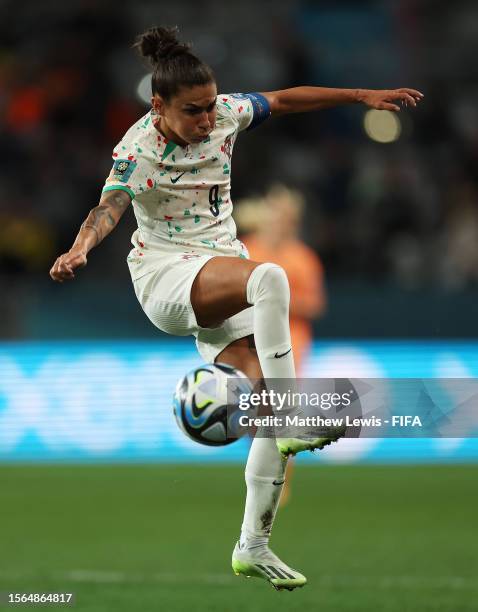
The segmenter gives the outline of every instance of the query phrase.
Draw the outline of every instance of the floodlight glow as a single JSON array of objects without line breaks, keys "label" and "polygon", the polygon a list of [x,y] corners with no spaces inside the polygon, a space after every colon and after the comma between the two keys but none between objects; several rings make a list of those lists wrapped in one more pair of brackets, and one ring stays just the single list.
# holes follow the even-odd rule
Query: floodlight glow
[{"label": "floodlight glow", "polygon": [[141,101],[150,106],[152,94],[151,85],[151,73],[150,73],[143,76],[140,80],[137,86],[136,92]]},{"label": "floodlight glow", "polygon": [[388,143],[395,142],[400,137],[402,130],[402,126],[399,118],[396,113],[385,110],[377,110],[373,109],[368,111],[367,111],[364,117],[364,129],[369,138],[380,143]]}]

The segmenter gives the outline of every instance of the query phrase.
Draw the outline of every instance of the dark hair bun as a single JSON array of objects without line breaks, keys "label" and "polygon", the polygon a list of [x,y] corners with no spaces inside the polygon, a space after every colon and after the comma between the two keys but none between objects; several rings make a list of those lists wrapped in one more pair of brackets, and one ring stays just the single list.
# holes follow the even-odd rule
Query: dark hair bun
[{"label": "dark hair bun", "polygon": [[178,31],[178,27],[155,27],[138,36],[134,45],[143,57],[149,58],[152,64],[156,64],[172,58],[179,55],[189,53],[190,46],[179,41],[177,37]]}]

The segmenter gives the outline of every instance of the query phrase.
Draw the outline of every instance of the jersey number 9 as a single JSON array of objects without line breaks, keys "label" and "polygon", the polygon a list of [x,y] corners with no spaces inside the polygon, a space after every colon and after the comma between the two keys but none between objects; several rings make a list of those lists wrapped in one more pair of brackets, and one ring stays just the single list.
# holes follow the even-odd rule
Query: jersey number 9
[{"label": "jersey number 9", "polygon": [[213,216],[217,217],[219,214],[219,198],[218,194],[219,190],[219,185],[216,184],[210,189],[209,194],[210,210],[213,215]]}]

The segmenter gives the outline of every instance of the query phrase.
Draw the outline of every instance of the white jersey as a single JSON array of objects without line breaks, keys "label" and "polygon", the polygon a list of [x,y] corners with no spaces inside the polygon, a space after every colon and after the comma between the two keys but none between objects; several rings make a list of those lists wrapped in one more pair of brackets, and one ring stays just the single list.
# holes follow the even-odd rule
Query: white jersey
[{"label": "white jersey", "polygon": [[154,126],[159,117],[151,110],[130,128],[113,152],[114,164],[103,191],[119,189],[127,191],[131,197],[138,226],[132,237],[134,248],[127,259],[133,279],[144,274],[146,266],[142,263],[152,254],[199,253],[247,257],[247,249],[236,237],[236,227],[232,217],[231,186],[231,159],[233,146],[239,132],[256,126],[269,116],[270,110],[266,99],[260,94],[218,94],[216,127],[203,142],[182,147],[164,137]]}]

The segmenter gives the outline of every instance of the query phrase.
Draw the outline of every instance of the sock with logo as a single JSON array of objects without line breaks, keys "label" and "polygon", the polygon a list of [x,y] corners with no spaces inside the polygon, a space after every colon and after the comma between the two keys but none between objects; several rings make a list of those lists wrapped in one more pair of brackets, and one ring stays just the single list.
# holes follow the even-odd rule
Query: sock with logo
[{"label": "sock with logo", "polygon": [[278,264],[264,263],[256,267],[249,277],[246,290],[247,302],[253,306],[253,322],[254,338],[258,356],[264,378],[291,379],[295,378],[294,360],[291,348],[291,340],[289,322],[289,312],[290,292],[288,280],[285,272]]},{"label": "sock with logo", "polygon": [[255,437],[250,448],[245,474],[245,478],[247,486],[247,492],[244,517],[241,532],[240,547],[255,548],[267,545],[276,513],[285,477],[285,469],[288,461],[282,458],[277,449],[275,439]]},{"label": "sock with logo", "polygon": [[[291,344],[289,321],[289,311],[290,291],[287,277],[282,267],[269,263],[258,265],[252,272],[247,283],[247,302],[253,306],[253,327],[256,348],[264,379],[295,379],[295,370]],[[260,437],[260,428],[253,441],[249,454],[245,472],[247,491],[245,510],[240,542],[241,547],[254,548],[267,545],[278,505],[285,477],[286,460],[279,454],[274,437]]]}]

